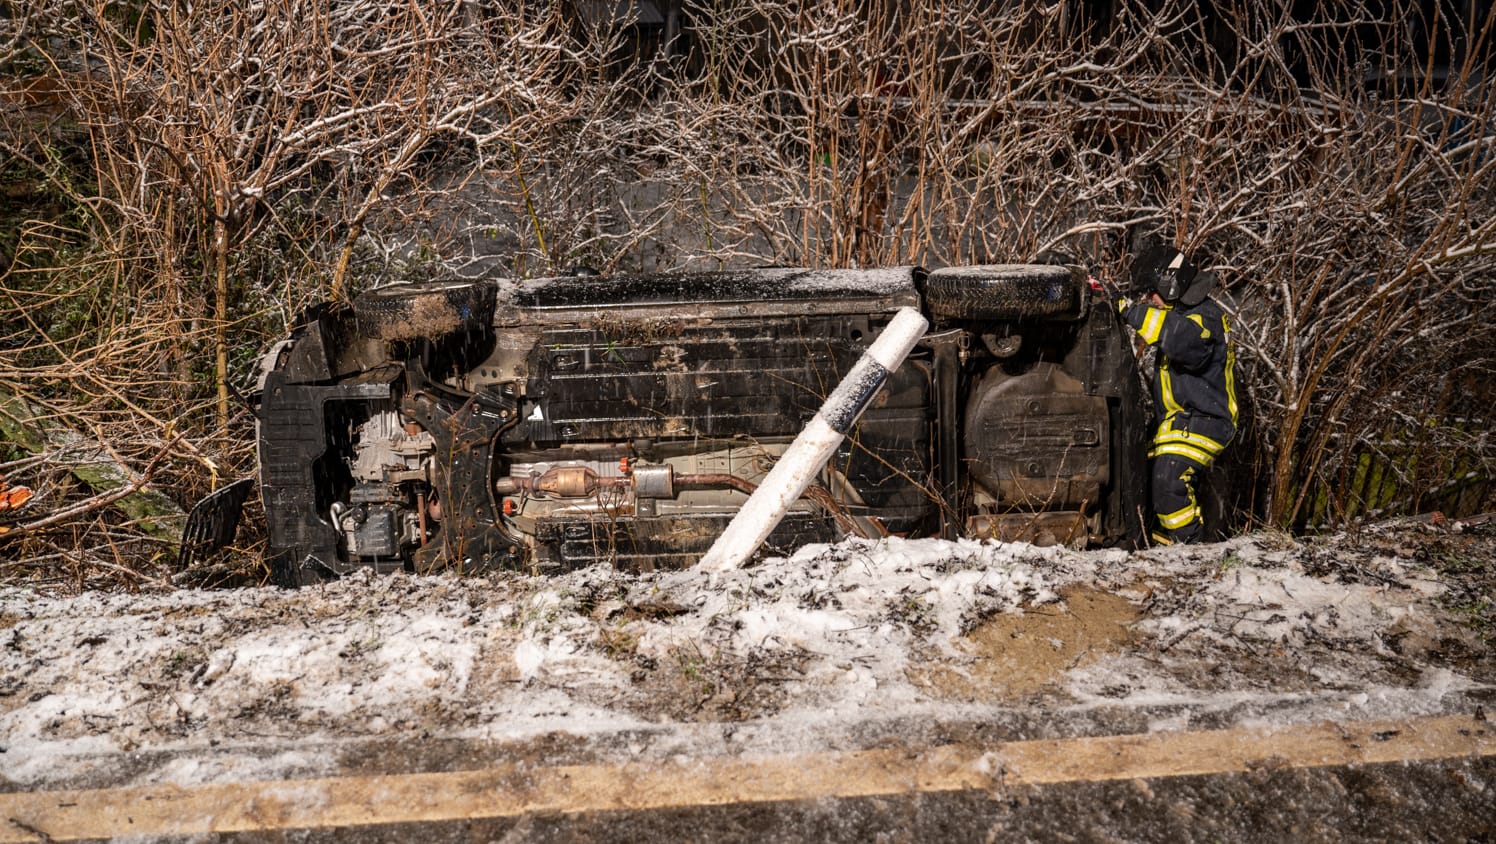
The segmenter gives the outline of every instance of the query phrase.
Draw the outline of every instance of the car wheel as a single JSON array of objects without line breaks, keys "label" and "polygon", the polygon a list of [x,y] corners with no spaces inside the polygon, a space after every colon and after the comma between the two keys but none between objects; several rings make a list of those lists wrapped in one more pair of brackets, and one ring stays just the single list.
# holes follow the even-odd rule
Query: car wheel
[{"label": "car wheel", "polygon": [[925,301],[932,315],[952,319],[999,320],[1006,319],[1072,317],[1081,314],[1083,305],[1083,281],[1075,277],[1068,267],[1054,265],[981,265],[934,270],[926,279]]},{"label": "car wheel", "polygon": [[365,291],[354,299],[353,309],[359,334],[381,340],[407,340],[438,337],[460,331],[482,329],[492,317],[495,289],[480,283],[452,281],[415,284],[394,284]]}]

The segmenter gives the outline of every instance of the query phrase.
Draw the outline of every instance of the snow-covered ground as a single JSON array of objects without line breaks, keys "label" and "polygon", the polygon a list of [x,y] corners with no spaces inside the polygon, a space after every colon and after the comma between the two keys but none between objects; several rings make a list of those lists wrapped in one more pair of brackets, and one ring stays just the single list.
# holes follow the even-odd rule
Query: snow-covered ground
[{"label": "snow-covered ground", "polygon": [[[298,591],[251,589],[51,597],[16,588],[0,589],[0,791],[105,783],[202,782],[330,773],[349,756],[328,750],[391,742],[603,746],[625,755],[778,752],[854,747],[940,724],[996,724],[1017,736],[1114,729],[1171,730],[1233,724],[1393,717],[1472,709],[1496,693],[1496,669],[1471,599],[1489,587],[1494,542],[1420,524],[1307,544],[1268,533],[1215,545],[1125,553],[963,541],[849,540],[723,573],[692,571],[629,575],[598,567],[555,578],[355,577]],[[1449,570],[1484,572],[1477,586],[1450,580]]]}]

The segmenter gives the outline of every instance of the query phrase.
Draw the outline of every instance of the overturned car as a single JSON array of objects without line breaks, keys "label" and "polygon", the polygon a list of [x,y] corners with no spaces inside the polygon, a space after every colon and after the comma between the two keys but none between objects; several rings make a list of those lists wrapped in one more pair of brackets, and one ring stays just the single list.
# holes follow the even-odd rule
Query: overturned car
[{"label": "overturned car", "polygon": [[1141,535],[1147,414],[1127,331],[1077,270],[1052,265],[992,265],[940,269],[814,270],[780,268],[653,276],[456,280],[372,288],[346,305],[319,305],[265,358],[258,396],[260,476],[274,579],[291,586],[368,567],[378,570],[553,571],[601,562],[642,570],[691,565],[707,550],[817,408],[900,308],[917,307],[933,325],[906,361],[888,378],[820,475],[768,538],[775,549],[847,536],[966,536],[1076,545],[1129,543]]}]

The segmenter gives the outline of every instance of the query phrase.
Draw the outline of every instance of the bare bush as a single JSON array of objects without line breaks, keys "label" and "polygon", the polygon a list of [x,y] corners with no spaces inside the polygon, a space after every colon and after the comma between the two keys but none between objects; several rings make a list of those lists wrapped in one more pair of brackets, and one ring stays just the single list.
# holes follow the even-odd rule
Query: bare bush
[{"label": "bare bush", "polygon": [[11,171],[36,201],[9,222],[3,287],[6,333],[0,387],[21,400],[50,403],[59,419],[125,451],[143,453],[177,433],[171,464],[155,479],[189,500],[227,475],[251,471],[246,410],[231,394],[252,388],[257,354],[312,301],[345,296],[352,259],[378,239],[363,236],[371,215],[396,206],[385,222],[418,214],[438,166],[478,148],[520,148],[582,106],[566,93],[572,79],[588,70],[588,53],[576,51],[556,8],[491,15],[461,4],[288,1],[133,5],[85,1],[18,6],[14,27],[0,138]]}]

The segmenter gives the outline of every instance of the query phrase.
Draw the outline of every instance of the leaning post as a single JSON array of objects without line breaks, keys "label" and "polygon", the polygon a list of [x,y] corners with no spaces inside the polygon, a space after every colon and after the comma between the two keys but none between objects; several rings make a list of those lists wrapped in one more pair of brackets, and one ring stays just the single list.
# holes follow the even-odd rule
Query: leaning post
[{"label": "leaning post", "polygon": [[758,487],[696,566],[709,571],[727,571],[739,567],[756,551],[814,479],[892,372],[897,369],[928,329],[928,322],[918,311],[907,307],[900,309],[887,327],[856,363],[768,473]]}]

